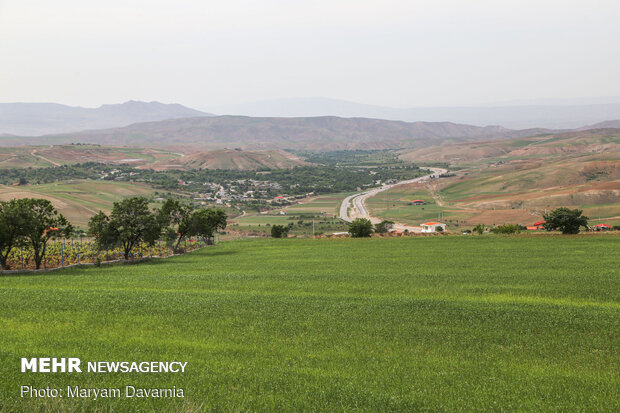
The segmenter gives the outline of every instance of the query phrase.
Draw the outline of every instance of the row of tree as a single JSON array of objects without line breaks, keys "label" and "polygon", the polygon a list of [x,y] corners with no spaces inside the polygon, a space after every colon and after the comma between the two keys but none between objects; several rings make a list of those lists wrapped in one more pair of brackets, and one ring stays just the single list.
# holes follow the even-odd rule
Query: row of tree
[{"label": "row of tree", "polygon": [[180,243],[184,238],[194,236],[203,238],[208,243],[212,242],[215,233],[226,228],[227,215],[220,209],[201,209],[195,210],[192,206],[184,204],[178,200],[169,197],[160,209],[153,211],[149,208],[148,201],[145,197],[132,197],[115,203],[109,216],[101,211],[90,219],[88,226],[90,235],[94,237],[100,248],[104,249],[119,246],[123,252],[125,259],[130,258],[133,248],[143,242],[152,246],[163,235],[176,241],[174,250],[178,249]]},{"label": "row of tree", "polygon": [[[110,216],[101,211],[91,218],[88,225],[90,235],[94,237],[100,249],[104,249],[120,247],[126,260],[130,257],[134,248],[141,243],[152,245],[163,236],[175,241],[174,249],[178,250],[180,242],[187,237],[202,237],[208,244],[212,241],[215,233],[226,228],[227,215],[220,209],[196,209],[175,199],[168,199],[159,210],[152,211],[149,207],[147,198],[134,196],[114,203]],[[36,268],[39,269],[44,259],[48,242],[53,239],[72,236],[74,228],[68,220],[56,210],[49,200],[26,198],[0,202],[0,264],[4,270],[9,270],[8,258],[13,248],[28,247],[32,249]]]},{"label": "row of tree", "polygon": [[[582,215],[583,211],[579,209],[571,209],[564,207],[560,207],[548,213],[543,214],[544,222],[543,227],[548,231],[560,231],[564,234],[575,234],[579,233],[581,227],[588,228],[588,217]],[[349,232],[352,237],[369,237],[373,231],[377,233],[385,233],[389,231],[394,222],[385,220],[373,226],[370,220],[363,218],[357,218],[349,224]],[[491,232],[502,234],[512,234],[517,233],[527,228],[517,224],[505,224],[490,229]],[[484,224],[477,224],[472,231],[482,234],[486,228]]]}]

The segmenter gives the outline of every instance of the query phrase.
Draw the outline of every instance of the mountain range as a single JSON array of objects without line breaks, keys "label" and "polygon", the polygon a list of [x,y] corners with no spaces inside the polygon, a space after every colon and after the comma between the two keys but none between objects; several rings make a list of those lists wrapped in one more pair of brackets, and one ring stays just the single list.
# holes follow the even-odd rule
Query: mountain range
[{"label": "mountain range", "polygon": [[36,145],[45,144],[84,143],[117,145],[178,147],[187,150],[187,146],[203,149],[240,148],[249,150],[264,149],[291,149],[324,150],[416,148],[440,144],[446,142],[456,142],[524,136],[550,132],[542,129],[516,131],[497,126],[482,127],[444,122],[408,122],[361,118],[319,117],[295,118],[262,118],[238,116],[203,116],[150,122],[136,123],[125,127],[32,137],[0,137],[0,145]]},{"label": "mountain range", "polygon": [[74,107],[55,103],[0,103],[0,134],[7,134],[23,136],[36,136],[48,134],[74,132],[91,129],[100,129],[124,126],[139,122],[154,121],[177,118],[186,118],[196,116],[206,116],[210,114],[185,107],[179,104],[164,104],[157,102],[149,102],[129,101],[122,104],[115,104],[103,105],[97,108]]},{"label": "mountain range", "polygon": [[[538,128],[522,129],[509,129],[502,126],[481,126],[443,121],[433,122],[419,121],[411,122],[373,118],[328,116],[306,117],[254,117],[229,115],[217,116],[175,104],[130,101],[119,105],[104,105],[95,109],[44,103],[30,103],[0,104],[0,142],[0,146],[63,144],[76,143],[161,147],[206,150],[229,148],[242,148],[248,150],[281,149],[325,150],[422,148],[441,144],[512,138],[563,132],[568,130]],[[578,128],[572,130],[582,130],[619,127],[620,121],[609,120]],[[324,111],[335,112],[339,101],[332,101],[332,106],[326,103]],[[42,131],[47,131],[39,136],[32,136]],[[343,108],[344,112],[355,107]]]},{"label": "mountain range", "polygon": [[571,129],[612,119],[620,119],[620,97],[603,99],[545,100],[507,102],[484,106],[470,106],[399,108],[362,104],[341,100],[318,97],[300,98],[266,100],[242,104],[212,107],[209,111],[218,114],[239,115],[259,117],[311,117],[322,116],[363,117],[412,122],[420,121],[433,122],[447,121],[480,126],[495,125],[516,129],[536,128]]}]

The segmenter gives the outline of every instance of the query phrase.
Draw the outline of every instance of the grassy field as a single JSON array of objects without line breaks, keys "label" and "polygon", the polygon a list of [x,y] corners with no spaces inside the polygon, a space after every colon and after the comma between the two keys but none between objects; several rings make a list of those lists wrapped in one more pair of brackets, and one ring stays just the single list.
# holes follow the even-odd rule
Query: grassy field
[{"label": "grassy field", "polygon": [[126,163],[138,166],[146,166],[165,161],[169,161],[180,156],[176,153],[160,149],[133,147],[119,147],[95,145],[47,145],[43,146],[0,147],[0,170],[10,168],[46,167],[88,162],[121,163]]},{"label": "grassy field", "polygon": [[[552,411],[612,412],[620,410],[620,277],[617,235],[493,237],[489,236],[379,239],[340,239],[257,240],[229,242],[170,260],[137,265],[68,270],[44,274],[0,277],[0,411],[66,410],[164,411],[176,409],[190,411]],[[20,374],[19,357],[79,357],[85,361],[187,361],[185,374]],[[84,387],[183,387],[186,399],[20,399],[18,386],[26,384],[36,387],[78,385]]]},{"label": "grassy field", "polygon": [[136,196],[151,196],[155,191],[150,186],[137,183],[123,182],[74,180],[63,182],[37,185],[21,186],[6,186],[0,185],[0,200],[8,200],[14,198],[44,198],[50,200],[57,209],[74,225],[81,228],[86,228],[88,220],[101,209],[107,212],[111,210],[113,203],[127,197]]},{"label": "grassy field", "polygon": [[[295,224],[291,229],[290,234],[307,236],[312,234],[312,221],[315,221],[315,234],[339,232],[347,230],[348,224],[336,218],[342,200],[352,193],[336,193],[327,195],[322,195],[302,200],[298,203],[274,210],[266,214],[253,213],[233,219],[228,228],[234,231],[241,231],[247,233],[257,233],[270,234],[271,225],[284,225]],[[284,210],[286,215],[279,214],[279,210]]]},{"label": "grassy field", "polygon": [[[433,198],[430,192],[421,184],[406,185],[397,186],[389,190],[381,192],[374,196],[369,198],[366,203],[372,215],[378,217],[403,223],[408,223],[414,225],[419,225],[425,222],[432,221],[437,221],[440,215],[442,222],[444,221],[450,225],[460,223],[475,214],[474,213],[452,206],[447,207],[438,205]],[[426,201],[426,205],[411,205],[411,201],[419,199]]]}]

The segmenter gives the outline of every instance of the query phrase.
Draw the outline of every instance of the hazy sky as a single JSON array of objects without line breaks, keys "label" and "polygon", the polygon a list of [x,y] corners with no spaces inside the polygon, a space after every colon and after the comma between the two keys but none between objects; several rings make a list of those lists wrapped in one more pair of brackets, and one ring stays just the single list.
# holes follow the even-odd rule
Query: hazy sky
[{"label": "hazy sky", "polygon": [[87,106],[134,100],[176,102],[197,108],[283,97],[323,96],[365,103],[403,107],[443,105],[469,105],[520,99],[620,96],[620,3],[616,0],[561,1],[541,0],[422,0],[166,0],[0,0],[0,101],[48,101]]}]

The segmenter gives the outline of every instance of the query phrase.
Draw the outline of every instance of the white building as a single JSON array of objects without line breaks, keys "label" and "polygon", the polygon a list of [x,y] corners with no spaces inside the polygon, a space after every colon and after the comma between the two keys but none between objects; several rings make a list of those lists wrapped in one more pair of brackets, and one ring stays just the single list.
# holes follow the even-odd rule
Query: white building
[{"label": "white building", "polygon": [[445,232],[446,228],[446,224],[437,222],[429,222],[421,224],[422,228],[421,232],[424,233],[431,233],[438,232],[437,228],[442,228],[438,231],[443,232]]}]

